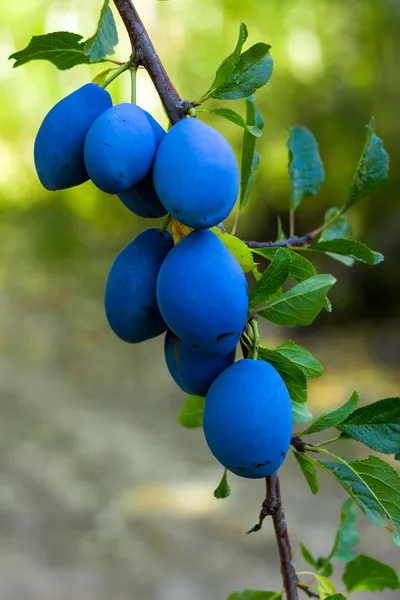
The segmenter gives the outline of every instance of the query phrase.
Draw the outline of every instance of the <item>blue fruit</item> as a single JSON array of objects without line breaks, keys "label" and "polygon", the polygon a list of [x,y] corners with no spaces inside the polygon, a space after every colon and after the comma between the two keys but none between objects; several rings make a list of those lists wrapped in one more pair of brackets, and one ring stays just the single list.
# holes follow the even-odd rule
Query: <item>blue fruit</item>
[{"label": "blue fruit", "polygon": [[214,129],[194,118],[188,118],[180,121],[170,130],[162,141],[156,154],[153,176],[156,190],[161,201],[169,213],[182,223],[196,229],[203,229],[211,227],[224,220],[230,213],[236,201],[239,187],[239,173],[235,155],[225,138]]},{"label": "blue fruit", "polygon": [[91,83],[85,85],[66,97],[55,105],[45,117],[37,134],[34,147],[34,159],[37,172],[40,181],[45,188],[52,191],[69,188],[80,184],[89,179],[84,162],[84,145],[86,136],[93,122],[104,112],[113,105],[109,93],[95,84]]},{"label": "blue fruit", "polygon": [[[161,203],[154,188],[152,170],[143,180],[125,192],[119,194],[119,198],[130,211],[139,216],[146,218],[160,218],[168,213]],[[161,141],[166,134],[165,130],[157,122],[147,111],[144,111],[152,127],[155,136],[156,148],[158,147]]]},{"label": "blue fruit", "polygon": [[173,246],[172,236],[168,232],[164,235],[156,228],[151,228],[142,232],[119,253],[112,266],[107,279],[105,294],[105,309],[107,318],[111,328],[118,337],[127,342],[136,343],[155,337],[163,333],[167,328],[158,309],[156,294],[156,283],[159,270],[166,256]]},{"label": "blue fruit", "polygon": [[280,375],[273,366],[263,361],[243,359],[231,366],[218,376],[210,388],[206,398],[203,422],[205,438],[212,453],[223,466],[237,475],[247,478],[265,478],[277,470],[283,462],[289,449],[292,432],[292,418],[291,403],[288,391]]},{"label": "blue fruit", "polygon": [[152,126],[144,111],[136,105],[124,103],[111,108],[104,113],[93,123],[86,137],[84,152],[85,164],[90,177],[97,187],[108,193],[117,193],[124,192],[140,181],[149,173],[155,155],[155,138]]},{"label": "blue fruit", "polygon": [[198,230],[191,233],[178,243],[170,253],[161,267],[157,285],[157,294],[160,310],[169,328],[188,346],[212,354],[227,354],[234,349],[239,340],[245,325],[248,309],[248,295],[246,279],[238,262],[211,230]]},{"label": "blue fruit", "polygon": [[205,397],[211,385],[218,375],[235,362],[235,350],[225,355],[211,355],[189,347],[169,330],[166,335],[164,348],[166,361],[170,374],[180,388],[187,393]]}]

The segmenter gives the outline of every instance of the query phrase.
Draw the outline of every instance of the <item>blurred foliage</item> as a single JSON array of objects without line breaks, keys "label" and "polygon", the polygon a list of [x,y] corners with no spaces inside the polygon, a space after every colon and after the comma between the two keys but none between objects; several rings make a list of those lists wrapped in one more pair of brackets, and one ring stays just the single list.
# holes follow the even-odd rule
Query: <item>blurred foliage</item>
[{"label": "blurred foliage", "polygon": [[[392,275],[400,222],[398,191],[400,184],[400,121],[398,115],[400,80],[398,73],[400,6],[398,0],[278,0],[172,0],[168,2],[137,0],[136,5],[171,76],[184,98],[193,100],[205,93],[212,81],[217,65],[231,50],[237,38],[239,23],[243,21],[248,25],[250,43],[264,41],[271,44],[275,67],[271,82],[257,96],[265,122],[264,134],[258,144],[261,166],[253,195],[239,224],[239,236],[246,238],[268,239],[276,237],[276,215],[280,211],[286,229],[289,192],[286,143],[289,127],[297,124],[307,126],[318,139],[326,173],[326,181],[318,197],[307,199],[299,212],[297,233],[301,234],[321,222],[326,209],[344,202],[363,144],[366,124],[374,114],[378,134],[383,140],[391,158],[390,180],[378,192],[351,211],[350,219],[355,235],[386,255],[386,263],[373,270],[358,265],[352,272],[328,259],[316,267],[342,277],[342,283],[332,300],[349,314],[353,311],[370,313],[373,301],[377,313],[387,314],[399,285],[399,276]],[[13,71],[8,55],[26,45],[32,35],[61,29],[75,31],[89,37],[94,32],[101,1],[60,0],[51,2],[32,0],[28,3],[2,3],[0,7],[1,55],[0,168],[0,227],[14,232],[14,239],[23,239],[31,254],[43,262],[59,264],[61,259],[89,257],[104,252],[111,255],[143,226],[116,198],[97,191],[90,183],[66,192],[48,193],[40,187],[33,169],[33,141],[43,116],[59,99],[94,77],[102,67],[84,65],[67,72],[59,72],[48,62],[34,62]],[[138,80],[138,103],[150,110],[165,126],[167,120],[147,74],[140,72]],[[206,119],[224,133],[239,153],[242,133],[240,129],[211,114]],[[129,98],[129,76],[124,76],[110,88],[115,102]],[[126,60],[130,51],[128,41],[117,18],[121,42],[115,58]],[[236,101],[228,104],[243,114],[244,102]],[[225,106],[221,101],[210,101],[210,108]]]}]

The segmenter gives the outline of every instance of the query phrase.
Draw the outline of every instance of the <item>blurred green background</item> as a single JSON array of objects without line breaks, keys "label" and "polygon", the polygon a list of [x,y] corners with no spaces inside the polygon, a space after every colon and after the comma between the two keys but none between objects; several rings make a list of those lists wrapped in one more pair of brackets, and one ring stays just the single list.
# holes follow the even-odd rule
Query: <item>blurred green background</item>
[{"label": "blurred green background", "polygon": [[[235,589],[281,589],[279,569],[270,525],[258,537],[241,535],[256,519],[263,496],[263,484],[231,477],[232,497],[223,503],[211,497],[221,471],[206,449],[201,433],[181,430],[175,418],[185,396],[171,382],[164,365],[161,339],[131,348],[116,339],[109,330],[103,312],[104,279],[116,254],[144,225],[114,197],[100,193],[90,183],[58,194],[41,189],[33,169],[33,140],[43,117],[58,100],[95,76],[102,69],[100,65],[59,72],[49,62],[36,62],[12,71],[9,54],[26,46],[32,34],[68,29],[89,37],[95,29],[101,1],[32,1],[0,4],[0,332],[0,458],[0,597],[9,600],[141,600],[222,599]],[[318,226],[327,207],[343,204],[363,145],[366,124],[374,114],[378,131],[391,157],[391,178],[378,192],[351,211],[350,218],[356,237],[387,256],[383,264],[373,268],[361,265],[349,269],[329,259],[317,259],[319,272],[333,272],[340,280],[331,295],[335,310],[305,331],[280,329],[263,323],[263,341],[272,345],[292,337],[310,348],[326,366],[326,376],[310,385],[310,406],[314,413],[344,401],[356,387],[365,403],[398,394],[399,327],[398,296],[400,284],[399,257],[400,102],[400,3],[396,0],[169,0],[137,0],[136,5],[181,96],[196,101],[208,87],[218,64],[234,46],[241,20],[249,26],[250,42],[270,42],[276,67],[270,84],[257,95],[266,125],[260,144],[262,166],[253,196],[237,230],[244,239],[272,240],[276,234],[276,214],[281,213],[286,227],[288,198],[286,139],[289,125],[304,124],[318,137],[327,179],[319,198],[306,200],[297,218],[297,234]],[[304,567],[297,548],[303,538],[318,555],[328,551],[339,519],[339,505],[345,494],[325,475],[320,476],[324,486],[318,498],[313,498],[291,458],[282,472],[284,497],[299,567]],[[361,516],[363,550],[395,566],[399,564],[386,531],[372,530]],[[160,103],[145,73],[139,73],[138,103],[167,125]],[[241,132],[231,124],[209,117],[239,153]],[[110,86],[115,103],[129,97],[129,77],[125,76]],[[122,27],[117,59],[129,57],[129,46]],[[384,600],[397,597],[390,592],[380,594]],[[241,102],[228,104],[241,112]]]}]

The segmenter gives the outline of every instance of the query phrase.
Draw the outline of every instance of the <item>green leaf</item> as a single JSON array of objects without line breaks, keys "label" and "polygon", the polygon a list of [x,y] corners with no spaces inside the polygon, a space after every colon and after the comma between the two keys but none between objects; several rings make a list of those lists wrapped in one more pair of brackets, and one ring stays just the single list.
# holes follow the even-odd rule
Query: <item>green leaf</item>
[{"label": "green leaf", "polygon": [[325,598],[325,600],[347,600],[347,598],[340,593],[336,593],[338,594],[331,595]]},{"label": "green leaf", "polygon": [[344,421],[356,408],[359,401],[358,393],[355,391],[345,404],[337,408],[331,408],[319,416],[307,429],[303,431],[302,435],[306,435],[319,432],[338,425]]},{"label": "green leaf", "polygon": [[111,8],[109,6],[109,0],[104,0],[103,6],[101,10],[100,16],[96,32],[93,37],[87,40],[84,45],[85,54],[89,57],[91,63],[99,62],[107,56],[113,54],[115,46],[118,44],[118,35],[116,26]]},{"label": "green leaf", "polygon": [[347,564],[342,578],[346,588],[349,593],[366,590],[371,591],[381,591],[384,589],[390,589],[395,590],[400,588],[400,582],[395,570],[390,566],[368,556],[364,555],[360,555]]},{"label": "green leaf", "polygon": [[395,530],[395,535],[392,539],[397,546],[400,546],[400,475],[393,467],[383,460],[375,456],[369,456],[367,459],[348,462],[349,467],[358,475],[365,485],[369,488],[392,522]]},{"label": "green leaf", "polygon": [[236,592],[230,595],[227,600],[282,600],[282,592],[262,591],[245,590],[242,592]]},{"label": "green leaf", "polygon": [[205,398],[193,395],[189,395],[187,399],[185,404],[181,410],[178,415],[178,419],[181,425],[188,428],[198,428],[202,427]]},{"label": "green leaf", "polygon": [[33,60],[48,60],[60,70],[66,70],[81,64],[89,63],[89,58],[85,53],[81,35],[69,32],[55,32],[47,34],[33,37],[27,47],[10,55],[9,59],[15,59],[14,68],[22,65]]},{"label": "green leaf", "polygon": [[349,198],[345,206],[346,211],[364,197],[370,194],[388,178],[389,166],[389,157],[383,146],[382,142],[376,135],[374,131],[374,119],[371,120],[367,127],[366,139],[362,154],[355,173],[350,192]]},{"label": "green leaf", "polygon": [[322,241],[312,244],[307,248],[310,250],[314,250],[332,253],[347,256],[353,259],[372,265],[378,264],[384,260],[383,255],[378,252],[374,252],[364,244],[356,240],[344,239],[331,239],[333,240]]},{"label": "green leaf", "polygon": [[[239,201],[239,208],[241,209],[246,205],[255,181],[260,161],[260,156],[255,150],[256,142],[256,138],[245,129],[242,143],[241,166],[241,175]],[[246,98],[246,121],[247,127],[257,127],[261,130],[263,126],[262,118],[260,114],[254,97]]]},{"label": "green leaf", "polygon": [[221,241],[233,255],[239,263],[245,273],[252,272],[256,267],[251,250],[248,247],[244,242],[234,235],[220,232],[222,231],[217,227],[213,227],[211,230],[218,236]]},{"label": "green leaf", "polygon": [[311,491],[314,495],[318,493],[319,486],[318,485],[318,474],[316,469],[312,461],[308,460],[308,457],[296,451],[292,451],[306,479]]},{"label": "green leaf", "polygon": [[258,353],[258,358],[271,364],[279,372],[287,387],[292,401],[300,403],[306,402],[307,398],[307,381],[302,371],[297,365],[275,350],[270,350],[260,345]]},{"label": "green leaf", "polygon": [[359,543],[358,526],[357,514],[355,505],[352,499],[348,498],[343,504],[341,508],[341,519],[339,527],[332,550],[327,560],[333,558],[342,562],[347,562],[354,558],[356,553],[352,548]]},{"label": "green leaf", "polygon": [[322,231],[319,241],[329,241],[333,239],[340,239],[351,238],[351,228],[347,221],[347,216],[344,214],[340,214],[342,211],[338,208],[334,207],[329,209],[325,214],[324,220],[324,224],[332,222],[331,224]]},{"label": "green leaf", "polygon": [[316,275],[298,284],[285,293],[279,298],[269,303],[268,307],[259,312],[260,316],[269,320],[279,325],[291,326],[302,325],[306,326],[311,324],[316,318],[324,305],[326,294],[329,290],[336,282],[335,278],[330,275]]},{"label": "green leaf", "polygon": [[309,564],[316,569],[317,569],[317,562],[315,558],[312,555],[310,551],[306,546],[305,544],[301,542],[300,545],[301,553],[305,561]]},{"label": "green leaf", "polygon": [[323,576],[318,573],[313,573],[314,576],[318,583],[318,591],[320,595],[320,600],[325,600],[331,595],[335,592],[334,584],[327,577]]},{"label": "green leaf", "polygon": [[298,345],[294,341],[290,340],[287,342],[277,347],[276,350],[297,365],[302,371],[307,379],[319,377],[323,375],[323,368],[320,362],[315,358],[312,355],[308,350]]},{"label": "green leaf", "polygon": [[112,70],[115,70],[111,67],[107,69],[102,71],[96,75],[92,82],[100,86],[100,88],[105,81]]},{"label": "green leaf", "polygon": [[376,526],[386,527],[386,514],[374,495],[367,486],[349,466],[340,462],[333,462],[317,460],[315,462],[322,468],[334,475],[337,480],[347,492],[363,512],[371,523]]},{"label": "green leaf", "polygon": [[282,248],[279,248],[271,263],[265,271],[260,280],[256,282],[251,291],[249,298],[249,308],[251,309],[263,304],[273,295],[278,291],[289,276],[291,257],[290,252]]},{"label": "green leaf", "polygon": [[288,140],[287,145],[289,152],[289,174],[291,190],[291,209],[294,210],[299,207],[303,199],[318,193],[324,180],[324,172],[322,162],[318,150],[318,145],[312,133],[304,127],[298,126],[290,128],[290,136]]},{"label": "green leaf", "polygon": [[231,490],[228,481],[228,474],[227,469],[224,469],[224,473],[219,484],[215,490],[214,491],[214,497],[218,499],[225,499],[230,496]]},{"label": "green leaf", "polygon": [[220,116],[239,126],[249,132],[252,136],[256,137],[260,137],[262,134],[261,130],[255,125],[248,125],[242,116],[233,110],[228,108],[219,108],[206,111],[214,115]]},{"label": "green leaf", "polygon": [[283,230],[283,227],[281,218],[278,214],[277,217],[277,241],[283,241],[287,240],[287,237]]},{"label": "green leaf", "polygon": [[400,397],[384,399],[367,406],[362,407],[357,410],[337,427],[348,436],[379,452],[386,454],[395,454],[400,452]]},{"label": "green leaf", "polygon": [[214,93],[218,93],[218,89],[223,89],[229,80],[239,60],[243,46],[248,36],[248,31],[245,24],[241,22],[237,44],[233,52],[227,57],[223,61],[218,68],[215,77],[214,82],[206,93],[201,99],[200,102],[204,102],[207,98],[212,97]]},{"label": "green leaf", "polygon": [[313,416],[309,410],[306,404],[301,404],[296,402],[292,402],[292,414],[293,424],[295,425],[308,422],[312,420]]},{"label": "green leaf", "polygon": [[257,43],[251,47],[241,55],[230,77],[223,87],[221,86],[209,95],[209,97],[220,99],[228,99],[230,100],[244,98],[252,95],[258,89],[265,85],[269,80],[272,74],[274,62],[269,52],[271,46],[264,43]]},{"label": "green leaf", "polygon": [[[291,255],[290,275],[299,283],[316,275],[316,271],[312,263],[301,255],[287,248]],[[252,250],[253,254],[260,255],[272,261],[278,249],[276,248],[267,247],[265,248],[253,248]]]}]

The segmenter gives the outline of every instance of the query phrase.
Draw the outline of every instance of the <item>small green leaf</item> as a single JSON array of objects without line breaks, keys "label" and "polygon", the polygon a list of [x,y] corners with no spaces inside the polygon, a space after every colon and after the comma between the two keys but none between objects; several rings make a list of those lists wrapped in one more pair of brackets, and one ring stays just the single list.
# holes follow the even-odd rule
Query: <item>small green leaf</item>
[{"label": "small green leaf", "polygon": [[283,230],[283,227],[281,218],[278,214],[277,217],[277,241],[283,241],[287,240],[287,237]]},{"label": "small green leaf", "polygon": [[339,527],[332,550],[327,560],[333,558],[342,562],[347,562],[355,557],[356,553],[352,548],[359,543],[358,526],[358,522],[356,508],[353,501],[350,497],[343,504],[341,508],[341,519]]},{"label": "small green leaf", "polygon": [[315,250],[325,252],[333,253],[346,256],[359,261],[372,265],[376,265],[383,261],[384,258],[382,254],[373,251],[364,244],[356,240],[344,239],[331,239],[333,240],[322,241],[312,244],[307,248],[310,250]]},{"label": "small green leaf", "polygon": [[227,469],[224,469],[224,473],[219,484],[215,490],[214,491],[214,497],[218,499],[225,499],[230,496],[231,490],[228,481],[228,474]]},{"label": "small green leaf", "polygon": [[236,592],[230,595],[226,600],[282,600],[282,592],[262,591],[245,590],[242,592]]},{"label": "small green leaf", "polygon": [[331,462],[312,459],[322,468],[332,474],[347,492],[373,525],[382,527],[386,527],[386,514],[374,495],[364,482],[360,478],[349,466],[339,462]]},{"label": "small green leaf", "polygon": [[[256,143],[256,138],[245,129],[242,143],[241,166],[241,175],[239,199],[239,208],[241,209],[246,205],[255,181],[260,161],[260,155],[255,151]],[[247,127],[254,127],[260,125],[259,129],[261,130],[263,126],[262,118],[260,114],[254,97],[246,98],[246,121]]]},{"label": "small green leaf", "polygon": [[340,424],[338,428],[348,436],[379,452],[386,454],[395,454],[400,452],[400,398],[388,398],[379,401],[367,406],[361,407]]},{"label": "small green leaf", "polygon": [[337,408],[333,408],[328,410],[319,416],[307,429],[303,431],[302,435],[306,435],[319,432],[338,425],[344,421],[356,408],[359,401],[358,393],[355,391],[347,402],[343,405]]},{"label": "small green leaf", "polygon": [[315,358],[312,355],[308,350],[298,345],[294,341],[290,340],[287,342],[277,347],[276,350],[297,365],[302,371],[307,379],[319,377],[323,375],[323,368],[320,362]]},{"label": "small green leaf", "polygon": [[107,69],[102,71],[103,72],[98,73],[92,81],[92,83],[94,83],[100,86],[101,87],[113,69],[111,67]]},{"label": "small green leaf", "polygon": [[188,428],[198,428],[202,427],[205,398],[193,395],[189,395],[187,399],[185,404],[181,410],[178,415],[178,419],[181,425]]},{"label": "small green leaf", "polygon": [[341,210],[338,208],[334,207],[329,209],[325,214],[324,220],[324,224],[332,223],[322,231],[319,241],[329,241],[333,239],[342,239],[351,238],[351,228],[347,221],[347,216],[344,214],[340,214]]},{"label": "small green leaf", "polygon": [[208,98],[213,96],[214,93],[218,93],[218,89],[223,89],[233,72],[239,60],[243,46],[248,36],[248,31],[245,24],[241,22],[237,44],[234,51],[227,57],[223,61],[218,68],[215,77],[214,81],[207,93],[202,97],[200,102],[204,101]]},{"label": "small green leaf", "polygon": [[389,166],[389,157],[383,146],[382,142],[376,135],[374,131],[374,119],[371,120],[367,127],[366,139],[362,154],[355,173],[350,192],[349,198],[345,206],[346,211],[364,197],[370,194],[388,178]]},{"label": "small green leaf", "polygon": [[293,424],[295,425],[308,422],[312,420],[313,416],[309,410],[306,404],[301,404],[296,402],[292,402],[292,414]]},{"label": "small green leaf", "polygon": [[[301,255],[291,250],[287,249],[290,252],[291,256],[290,275],[299,283],[316,275],[316,271],[312,263]],[[261,255],[272,261],[278,249],[276,248],[267,247],[265,248],[253,248],[252,250],[253,254]]]},{"label": "small green leaf", "polygon": [[315,558],[312,555],[310,551],[306,546],[305,544],[301,542],[300,545],[301,553],[305,561],[309,564],[316,569],[317,569],[317,562]]},{"label": "small green leaf", "polygon": [[271,350],[261,346],[259,348],[258,357],[260,360],[264,360],[274,366],[281,376],[285,383],[288,389],[290,397],[293,402],[303,403],[307,401],[307,381],[302,371],[297,365],[275,350]]},{"label": "small green leaf", "polygon": [[324,172],[322,162],[318,150],[318,145],[312,133],[304,127],[297,126],[290,128],[290,136],[288,140],[287,145],[289,152],[289,172],[291,191],[291,207],[293,211],[298,208],[304,198],[317,194],[324,180]]},{"label": "small green leaf", "polygon": [[239,126],[249,132],[252,136],[256,137],[260,137],[262,134],[261,130],[256,126],[248,125],[242,116],[233,110],[228,108],[216,108],[218,109],[207,110],[210,114],[214,114],[222,117]]},{"label": "small green leaf", "polygon": [[279,248],[271,263],[265,271],[260,280],[256,282],[251,291],[249,298],[249,308],[251,309],[263,304],[273,295],[278,291],[289,276],[291,257],[290,252],[282,248]]},{"label": "small green leaf", "polygon": [[400,588],[400,582],[395,570],[390,566],[368,556],[364,555],[360,555],[347,564],[342,578],[346,588],[349,593],[366,590],[369,591],[381,591],[384,589],[390,589],[395,590]]},{"label": "small green leaf", "polygon": [[217,227],[213,227],[211,230],[218,236],[221,241],[233,255],[239,263],[245,273],[252,272],[256,267],[251,250],[246,245],[242,240],[235,236],[230,234],[224,233]]},{"label": "small green leaf", "polygon": [[319,486],[318,483],[318,474],[316,469],[312,461],[308,460],[308,457],[296,451],[293,452],[293,453],[306,479],[311,491],[314,495],[318,493]]},{"label": "small green leaf", "polygon": [[84,44],[80,41],[83,39],[81,35],[69,32],[55,32],[47,34],[33,37],[27,47],[10,55],[9,59],[15,59],[14,68],[33,60],[48,60],[60,70],[66,70],[81,64],[89,63],[89,58],[84,51]]},{"label": "small green leaf", "polygon": [[400,475],[393,467],[383,460],[375,456],[370,456],[365,460],[350,461],[348,465],[371,491],[392,522],[395,530],[396,535],[392,538],[394,543],[400,547]]},{"label": "small green leaf", "polygon": [[320,595],[320,600],[326,600],[330,595],[334,594],[335,590],[334,584],[327,577],[323,576],[318,573],[313,573],[314,576],[318,583],[318,591]]},{"label": "small green leaf", "polygon": [[279,298],[269,303],[267,307],[259,312],[259,315],[279,325],[292,326],[301,325],[306,326],[311,324],[317,317],[324,305],[327,292],[336,282],[335,278],[330,275],[316,275],[298,284],[285,293]]},{"label": "small green leaf", "polygon": [[347,598],[340,593],[336,593],[338,594],[331,595],[325,598],[325,600],[347,600]]},{"label": "small green leaf", "polygon": [[118,35],[116,26],[111,8],[109,6],[109,0],[104,0],[103,6],[101,10],[100,16],[96,32],[93,37],[87,40],[84,45],[85,54],[89,57],[91,63],[99,62],[107,56],[113,54],[115,46],[118,44]]},{"label": "small green leaf", "polygon": [[257,90],[263,86],[268,82],[272,75],[274,62],[269,52],[270,46],[264,43],[257,43],[251,47],[241,55],[230,77],[223,87],[220,87],[208,96],[217,99],[227,99],[231,100],[236,99],[245,98],[252,95]]}]

